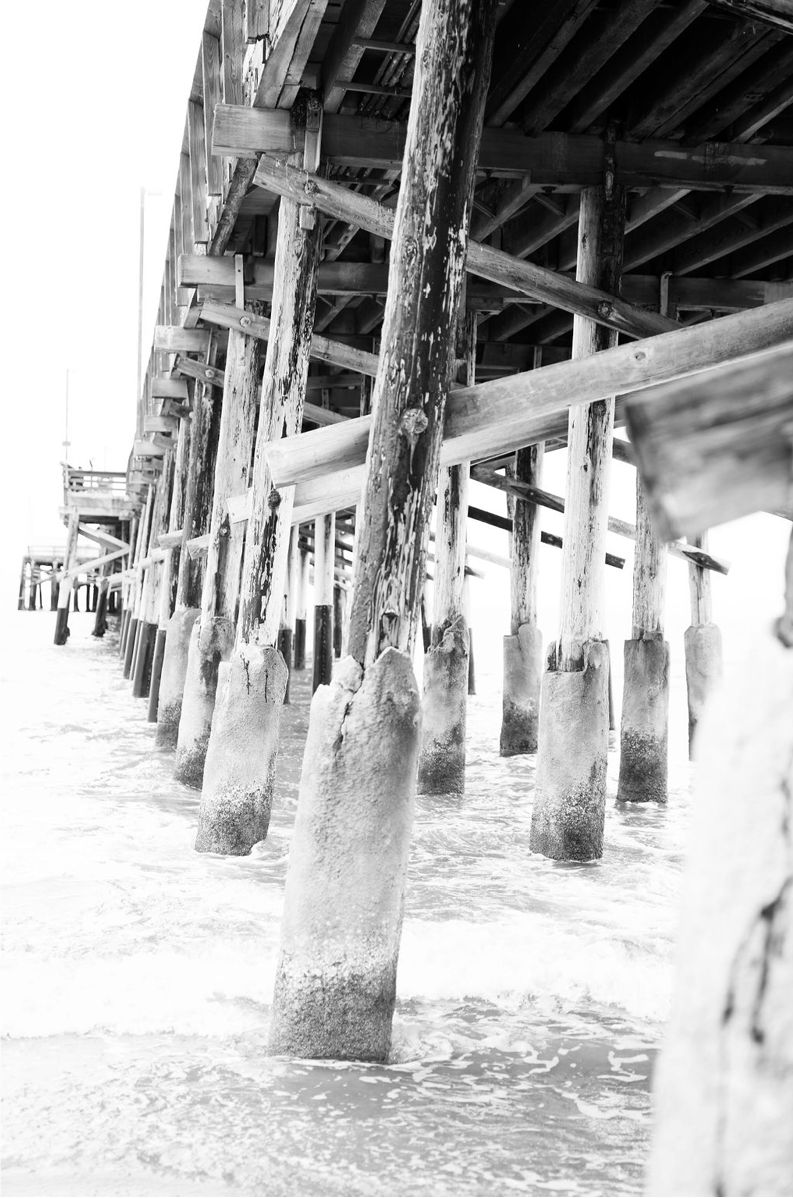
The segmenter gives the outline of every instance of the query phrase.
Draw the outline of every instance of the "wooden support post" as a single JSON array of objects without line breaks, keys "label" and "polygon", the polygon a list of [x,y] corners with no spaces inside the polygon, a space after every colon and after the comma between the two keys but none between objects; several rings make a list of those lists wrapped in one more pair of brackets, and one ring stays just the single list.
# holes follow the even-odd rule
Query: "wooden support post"
[{"label": "wooden support post", "polygon": [[294,663],[294,641],[296,618],[297,584],[300,566],[299,557],[299,528],[293,525],[290,532],[288,564],[285,580],[285,588],[282,625],[279,629],[278,646],[287,668],[287,680],[284,698],[284,705],[290,704],[290,681]]},{"label": "wooden support post", "polygon": [[[511,632],[504,640],[504,669],[500,755],[509,756],[536,752],[538,745],[540,694],[543,667],[542,656],[542,635],[537,624],[539,549],[540,537],[539,510],[535,503],[514,495],[512,499],[513,515],[511,541],[510,591],[511,595]],[[510,474],[516,481],[535,486],[540,486],[544,451],[543,444],[519,449]]]},{"label": "wooden support post", "polygon": [[385,1060],[389,1050],[396,986],[396,972],[419,746],[420,700],[411,662],[424,580],[429,515],[437,487],[445,401],[454,349],[453,332],[460,302],[473,182],[489,75],[497,4],[492,0],[424,0],[419,26],[413,92],[396,217],[366,478],[359,514],[348,653],[330,686],[318,688],[313,701],[286,886],[285,909],[270,1036],[270,1051],[301,1056]]},{"label": "wooden support post", "polygon": [[332,675],[333,649],[333,600],[335,517],[331,515],[317,518],[314,525],[314,643],[313,666],[313,692],[318,686],[330,684]]},{"label": "wooden support post", "polygon": [[466,565],[463,589],[463,611],[468,627],[468,667],[467,692],[469,696],[476,696],[476,680],[475,659],[473,630],[471,620],[470,579],[475,573],[470,566]]},{"label": "wooden support post", "polygon": [[[691,606],[691,623],[684,633],[684,646],[688,710],[689,754],[694,752],[696,729],[708,699],[722,678],[722,636],[718,625],[713,622],[710,572],[692,563],[689,567],[689,582]],[[704,532],[698,536],[689,538],[690,543],[698,549],[708,551],[708,533]]]},{"label": "wooden support post", "polygon": [[75,563],[77,551],[79,516],[76,509],[72,509],[69,515],[69,520],[62,576],[59,583],[58,601],[54,639],[55,645],[65,645],[70,634],[68,625],[69,605],[74,576],[71,572]]},{"label": "wooden support post", "polygon": [[247,491],[259,397],[260,342],[241,333],[231,332],[229,336],[219,428],[207,558],[203,581],[200,618],[192,628],[176,755],[174,775],[179,781],[195,787],[201,787],[212,721],[221,662],[227,661],[233,647],[245,529],[241,522],[231,522],[228,510],[229,499]]},{"label": "wooden support post", "polygon": [[309,574],[309,568],[310,564],[308,550],[299,549],[299,565],[296,584],[294,660],[294,669],[301,670],[306,669],[306,628]]},{"label": "wooden support post", "polygon": [[153,488],[151,484],[147,488],[146,504],[139,521],[133,567],[134,573],[128,596],[130,612],[123,663],[123,677],[127,680],[132,672],[138,638],[139,614],[139,602],[142,568],[139,564],[145,556],[148,543],[153,501]]},{"label": "wooden support post", "polygon": [[[158,644],[155,650],[148,717],[157,721],[156,743],[159,748],[176,748],[191,631],[198,614],[196,599],[200,577],[196,576],[184,545],[184,525],[192,522],[192,515],[188,516],[188,495],[194,505],[197,493],[190,483],[191,465],[195,465],[193,450],[192,421],[188,411],[180,418],[175,459],[174,484],[169,516],[169,531],[175,533],[181,530],[180,544],[167,550],[158,622]],[[161,671],[158,666],[158,654],[162,652]]]},{"label": "wooden support post", "polygon": [[98,638],[104,637],[107,627],[108,595],[108,573],[111,567],[107,565],[102,568],[102,575],[99,582],[97,599],[95,607],[95,620],[92,635]]},{"label": "wooden support post", "polygon": [[30,611],[35,611],[37,606],[36,596],[37,584],[37,578],[38,570],[31,559],[28,579],[29,583],[29,596],[28,607]]},{"label": "wooden support post", "polygon": [[633,574],[633,626],[631,639],[625,641],[623,697],[620,739],[620,763],[617,801],[667,802],[669,677],[669,644],[664,640],[663,623],[667,552],[653,527],[641,478],[636,472],[636,543]]},{"label": "wooden support post", "polygon": [[[556,859],[590,860],[602,856],[608,745],[608,649],[603,640],[602,605],[609,477],[615,400],[607,399],[570,409],[568,437],[568,469],[562,577],[560,638],[550,653],[542,684],[536,789],[530,837],[531,850]],[[577,280],[618,292],[621,273],[625,210],[625,192],[609,174],[606,186],[582,190],[580,207]],[[615,334],[578,315],[574,318],[573,358],[596,355],[616,342]]]},{"label": "wooden support post", "polygon": [[[198,380],[194,385],[190,414],[189,450],[182,482],[183,492],[182,534],[173,617],[169,624],[160,690],[157,739],[158,746],[173,748],[177,746],[192,629],[200,613],[205,557],[193,557],[184,549],[187,542],[207,532],[212,508],[214,473],[221,403],[217,388]],[[216,348],[212,342],[206,354],[207,364],[214,364]]]},{"label": "wooden support post", "polygon": [[756,641],[708,705],[697,732],[697,767],[691,838],[683,883],[672,1008],[654,1080],[654,1124],[646,1193],[654,1195],[785,1194],[793,1192],[790,1124],[792,1067],[790,981],[793,974],[793,926],[791,922],[793,823],[790,818],[793,787],[793,653],[790,621],[793,614],[793,540],[787,561],[787,610],[775,631]]},{"label": "wooden support post", "polygon": [[[168,456],[168,469],[164,469],[154,489],[154,498],[145,552],[147,563],[141,586],[136,650],[131,672],[133,681],[133,698],[147,698],[149,693],[150,677],[156,637],[156,598],[161,562],[152,560],[152,551],[156,549],[163,522],[163,509],[167,506],[169,477],[172,469],[172,458],[169,450]],[[141,562],[142,572],[145,565]]]},{"label": "wooden support post", "polygon": [[346,590],[342,582],[336,579],[333,591],[333,655],[336,660],[341,658],[343,651],[346,608]]},{"label": "wooden support post", "polygon": [[[286,685],[286,666],[276,646],[281,619],[292,509],[293,488],[274,492],[264,450],[269,441],[297,432],[301,427],[316,299],[320,230],[319,221],[312,230],[301,227],[297,204],[282,201],[279,212],[271,322],[271,336],[267,344],[253,474],[251,509],[247,525],[236,643],[215,712],[205,769],[196,849],[245,856],[267,833],[271,809],[280,716]],[[309,108],[319,105],[316,97],[310,98]]]},{"label": "wooden support post", "polygon": [[29,557],[23,557],[22,561],[18,597],[18,610],[25,610],[26,604],[26,591],[28,570],[31,564]]},{"label": "wooden support post", "polygon": [[[436,510],[434,603],[430,649],[425,653],[422,708],[422,735],[418,775],[418,793],[446,793],[463,794],[465,790],[465,747],[467,698],[469,687],[470,631],[464,611],[463,595],[465,580],[467,516],[470,466],[466,463],[441,470]],[[473,313],[458,315],[455,358],[465,362],[456,380],[453,373],[450,381],[473,385],[476,342],[476,319]]]}]

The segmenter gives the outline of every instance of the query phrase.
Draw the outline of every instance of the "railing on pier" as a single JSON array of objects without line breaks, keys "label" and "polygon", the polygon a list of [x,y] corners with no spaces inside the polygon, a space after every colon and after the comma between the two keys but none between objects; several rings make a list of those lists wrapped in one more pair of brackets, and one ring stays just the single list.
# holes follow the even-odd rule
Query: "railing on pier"
[{"label": "railing on pier", "polygon": [[72,468],[64,463],[63,469],[64,492],[65,500],[70,492],[87,491],[109,493],[116,495],[125,495],[127,490],[127,481],[126,472],[99,470],[85,470],[78,468]]}]

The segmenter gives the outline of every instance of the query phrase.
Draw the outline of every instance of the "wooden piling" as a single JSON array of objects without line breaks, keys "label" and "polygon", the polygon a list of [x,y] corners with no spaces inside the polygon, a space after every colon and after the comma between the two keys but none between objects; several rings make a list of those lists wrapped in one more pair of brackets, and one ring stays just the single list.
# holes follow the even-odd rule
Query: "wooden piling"
[{"label": "wooden piling", "polygon": [[[270,336],[267,346],[253,473],[251,508],[247,525],[236,646],[231,656],[214,716],[205,769],[196,850],[244,855],[267,834],[271,809],[280,716],[286,685],[286,666],[276,646],[281,620],[292,511],[293,488],[274,492],[264,449],[271,441],[297,432],[301,427],[316,299],[320,230],[319,221],[307,228],[296,204],[282,200],[279,210]],[[321,110],[317,97],[310,97],[305,114],[307,154],[314,167],[318,163]]]},{"label": "wooden piling", "polygon": [[79,515],[76,509],[71,509],[69,519],[62,575],[59,584],[58,601],[54,639],[55,645],[65,645],[69,635],[68,618],[70,596],[73,583],[73,576],[69,571],[73,569],[76,558],[78,535]]},{"label": "wooden piling", "polygon": [[669,675],[669,645],[664,639],[663,624],[667,553],[652,524],[643,485],[637,471],[636,482],[636,547],[634,556],[632,638],[625,643],[622,717],[620,735],[620,763],[617,801],[667,802]]},{"label": "wooden piling", "polygon": [[359,517],[349,631],[349,652],[331,685],[318,689],[313,700],[286,885],[285,910],[270,1037],[270,1051],[308,1057],[387,1058],[395,997],[396,970],[419,744],[419,697],[411,662],[424,582],[429,517],[437,486],[445,400],[454,349],[453,332],[460,301],[472,188],[489,76],[496,0],[425,0],[421,13],[401,187],[396,210],[388,289],[373,405],[373,425]]},{"label": "wooden piling", "polygon": [[[434,603],[429,650],[425,653],[422,710],[422,736],[418,776],[418,793],[465,793],[465,744],[467,696],[470,690],[470,630],[464,607],[468,496],[471,465],[466,463],[440,471],[436,510]],[[455,362],[461,361],[465,364],[454,371],[449,383],[474,384],[476,321],[475,313],[464,313],[464,307],[456,322]]]},{"label": "wooden piling", "polygon": [[26,604],[26,596],[27,574],[30,562],[30,558],[23,557],[21,567],[18,600],[18,610],[25,610]]},{"label": "wooden piling", "polygon": [[[500,756],[510,756],[537,752],[538,743],[540,692],[543,666],[542,655],[542,637],[537,621],[540,526],[538,505],[518,496],[512,496],[511,566],[510,575],[511,626],[509,637],[504,638],[504,672],[500,742]],[[510,474],[518,482],[540,487],[544,454],[544,445],[538,444],[518,451]]]},{"label": "wooden piling", "polygon": [[[687,691],[689,754],[693,754],[697,726],[709,697],[721,681],[723,669],[721,631],[712,619],[712,594],[710,572],[692,563],[689,567],[689,581],[691,624],[684,634],[684,647]],[[704,532],[698,536],[687,538],[694,548],[708,551],[708,533]]]},{"label": "wooden piling", "polygon": [[334,611],[333,598],[335,552],[334,548],[335,532],[335,517],[330,515],[317,518],[314,525],[315,562],[314,567],[314,643],[313,666],[313,690],[322,685],[326,685],[331,681],[333,660]]},{"label": "wooden piling", "polygon": [[299,554],[299,561],[296,585],[295,614],[295,633],[293,661],[295,670],[302,670],[306,668],[306,620],[309,577],[309,555],[307,551],[300,549]]},{"label": "wooden piling", "polygon": [[[570,408],[560,631],[542,681],[537,776],[530,840],[531,849],[550,858],[588,860],[602,856],[608,745],[608,652],[603,640],[602,596],[608,509],[608,483],[612,451],[614,399]],[[610,176],[604,187],[585,188],[580,196],[577,280],[619,293],[625,213],[625,192]],[[573,358],[594,355],[616,343],[616,334],[578,315],[574,318]]]},{"label": "wooden piling", "polygon": [[219,427],[209,532],[210,538],[202,588],[201,615],[192,632],[179,729],[174,775],[180,781],[196,787],[201,786],[214,709],[220,664],[228,658],[233,646],[245,532],[242,522],[232,522],[228,510],[229,499],[247,491],[259,399],[260,343],[243,332],[231,331],[229,335]]}]

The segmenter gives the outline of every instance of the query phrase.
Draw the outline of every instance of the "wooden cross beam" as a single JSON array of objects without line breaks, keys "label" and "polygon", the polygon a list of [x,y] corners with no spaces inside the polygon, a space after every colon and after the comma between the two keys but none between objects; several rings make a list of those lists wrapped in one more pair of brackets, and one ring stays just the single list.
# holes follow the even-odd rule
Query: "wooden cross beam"
[{"label": "wooden cross beam", "polygon": [[[677,327],[676,322],[655,312],[647,312],[601,290],[572,281],[544,268],[469,240],[466,265],[469,272],[570,312],[581,315],[633,337],[645,337]],[[306,205],[313,206],[336,219],[340,219],[390,240],[393,235],[394,214],[391,209],[345,187],[273,160],[262,157],[254,179],[255,184]]]},{"label": "wooden cross beam", "polygon": [[[666,185],[698,190],[732,190],[768,194],[793,194],[793,150],[787,147],[709,141],[697,146],[685,146],[676,141],[647,140],[640,142],[616,141],[614,152],[620,181],[627,189]],[[505,177],[530,176],[532,185],[552,187],[558,191],[576,191],[602,182],[605,173],[607,148],[603,138],[585,134],[547,133],[529,138],[517,129],[491,128],[484,129],[478,168]],[[336,165],[401,171],[406,130],[406,124],[364,116],[326,113],[323,129],[323,156]],[[257,155],[286,156],[302,149],[301,133],[292,129],[288,112],[220,105],[216,106],[212,150],[216,154],[241,155],[250,159]]]},{"label": "wooden cross beam", "polygon": [[[669,280],[669,305],[688,310],[735,310],[793,295],[793,283],[672,276]],[[213,309],[229,314],[229,321],[220,327],[239,327],[239,308],[219,301],[225,298],[231,301],[235,284],[233,259],[229,256],[219,257],[182,254],[178,262],[179,275],[186,286],[199,287],[202,300],[202,319],[210,320]],[[322,263],[319,273],[319,293],[359,295],[387,293],[388,267],[377,264],[350,262]],[[634,274],[623,277],[622,298],[633,304],[658,307],[661,281],[657,275]],[[467,291],[468,306],[477,308],[492,301],[507,300],[511,302],[539,303],[511,286],[471,282]],[[245,290],[246,299],[271,299],[274,265],[264,259],[254,259],[251,265]],[[574,273],[556,272],[562,280],[575,284]],[[180,330],[192,334],[201,330]],[[210,313],[209,318],[203,315],[204,309]],[[267,318],[254,318],[261,323]],[[245,331],[253,332],[250,324]]]},{"label": "wooden cross beam", "polygon": [[[311,340],[311,357],[325,362],[352,370],[374,377],[377,371],[378,356],[349,346],[314,333]],[[235,306],[205,301],[201,310],[201,320],[213,325],[230,329],[242,329],[249,335],[264,340],[269,340],[270,319],[247,312],[243,313]]]},{"label": "wooden cross beam", "polygon": [[[482,467],[471,467],[471,479],[561,513],[565,511],[565,501],[560,496],[556,496],[538,487],[509,478]],[[729,563],[676,540],[670,540],[667,546],[669,554],[722,574],[729,573]],[[618,518],[608,517],[608,531],[631,540],[636,540],[636,526]]]},{"label": "wooden cross beam", "polygon": [[[586,358],[563,362],[454,391],[448,401],[441,460],[444,466],[505,453],[565,432],[567,410],[574,404],[589,403],[695,373],[789,341],[793,330],[793,300],[788,299],[633,343],[624,344]],[[334,497],[346,492],[355,503],[360,487],[351,471],[360,470],[365,460],[371,417],[364,416],[327,428],[284,439],[269,446],[267,457],[276,487],[319,480]]]},{"label": "wooden cross beam", "polygon": [[788,343],[767,352],[657,389],[651,397],[633,397],[626,405],[626,416],[637,464],[660,535],[667,537],[679,535],[695,536],[710,527],[761,510],[789,507],[793,482],[793,326],[791,322]]}]

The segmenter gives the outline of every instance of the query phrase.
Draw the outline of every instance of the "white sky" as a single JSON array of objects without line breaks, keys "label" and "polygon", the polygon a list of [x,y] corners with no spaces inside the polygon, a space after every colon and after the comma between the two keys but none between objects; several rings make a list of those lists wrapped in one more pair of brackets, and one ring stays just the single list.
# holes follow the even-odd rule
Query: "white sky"
[{"label": "white sky", "polygon": [[[19,561],[28,543],[62,542],[60,461],[63,455],[66,373],[70,371],[69,461],[85,467],[125,469],[134,430],[138,312],[140,188],[147,188],[144,353],[154,322],[187,102],[207,0],[137,0],[133,6],[86,0],[78,6],[44,0],[32,8],[8,5],[4,26],[7,50],[2,77],[5,131],[3,294],[5,447],[2,476],[1,607],[15,600]],[[763,515],[714,531],[713,547],[736,562],[732,576],[714,582],[716,617],[739,631],[743,619],[764,621],[780,606],[783,563],[789,526]],[[617,643],[629,633],[631,546],[611,536],[609,549],[627,557],[625,571],[608,570],[608,632]],[[543,549],[542,603],[545,636],[553,636],[560,552]],[[685,627],[688,602],[685,565],[669,562],[670,618]],[[633,520],[633,471],[616,466],[611,511]],[[474,525],[469,539],[505,553],[506,537]],[[563,491],[563,453],[550,458],[546,487]],[[491,568],[499,614],[507,594],[506,575]],[[472,502],[503,511],[503,500],[477,487]],[[561,519],[547,512],[542,526],[561,532]],[[482,600],[495,593],[475,582]]]}]

